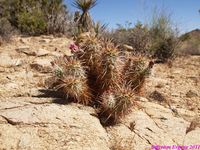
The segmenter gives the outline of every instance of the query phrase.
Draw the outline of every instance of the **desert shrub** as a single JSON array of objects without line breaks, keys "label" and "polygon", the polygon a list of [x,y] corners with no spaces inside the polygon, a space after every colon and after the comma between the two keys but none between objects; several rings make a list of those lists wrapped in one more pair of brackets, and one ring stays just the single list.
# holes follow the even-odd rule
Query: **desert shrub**
[{"label": "desert shrub", "polygon": [[127,45],[132,46],[134,52],[141,53],[146,53],[148,48],[149,42],[149,34],[147,26],[144,25],[139,22],[137,22],[135,26],[132,28],[130,25],[130,24],[123,26],[118,26],[118,30],[117,28],[111,35],[113,38],[115,43],[122,45],[126,44]]},{"label": "desert shrub", "polygon": [[10,40],[11,34],[12,36],[13,28],[10,23],[6,18],[0,18],[0,38],[2,41],[6,41]]},{"label": "desert shrub", "polygon": [[125,44],[130,44],[128,40],[130,36],[131,30],[132,30],[130,25],[132,25],[128,22],[126,22],[125,25],[118,24],[117,26],[118,26],[116,30],[111,31],[110,35],[109,35],[112,39],[113,37],[113,42],[116,44],[122,45]]},{"label": "desert shrub", "polygon": [[164,62],[173,57],[173,55],[178,44],[178,40],[177,35],[178,35],[177,28],[174,27],[170,15],[165,12],[166,11],[161,11],[155,10],[155,13],[154,13],[151,21],[149,26],[149,30],[151,39],[151,43],[150,50],[151,51],[153,56],[158,59]]},{"label": "desert shrub", "polygon": [[47,25],[47,33],[65,33],[67,29],[66,28],[69,24],[71,17],[67,9],[67,7],[64,3],[63,0],[54,0],[50,1],[44,1],[47,2],[43,4],[42,7],[43,10],[46,15]]},{"label": "desert shrub", "polygon": [[76,21],[75,20],[75,15],[71,13],[70,13],[66,16],[66,20],[65,31],[64,31],[67,36],[71,37],[75,37],[79,34],[78,29],[78,25]]},{"label": "desert shrub", "polygon": [[41,34],[46,33],[47,24],[45,20],[44,14],[40,11],[36,11],[32,12],[23,12],[18,15],[18,27],[21,31],[23,33],[31,35],[37,35]]},{"label": "desert shrub", "polygon": [[63,33],[67,32],[70,24],[68,20],[70,18],[67,9],[66,5],[65,5],[63,0],[28,0],[27,1],[23,0],[3,0],[0,4],[1,7],[2,5],[3,11],[2,15],[8,19],[12,26],[13,26],[21,30],[22,33],[33,35],[38,34],[48,34]]},{"label": "desert shrub", "polygon": [[149,47],[148,48],[149,44],[149,35],[148,28],[144,25],[143,25],[139,22],[138,22],[133,29],[132,34],[129,38],[128,41],[132,47],[133,47],[136,52],[142,53],[146,53]]},{"label": "desert shrub", "polygon": [[169,38],[162,40],[161,39],[158,43],[157,42],[154,46],[155,51],[153,55],[155,57],[163,62],[165,62],[169,59],[174,57],[175,51],[175,49],[176,45],[177,47],[176,42],[177,44],[176,39],[173,38],[175,37],[169,37]]}]

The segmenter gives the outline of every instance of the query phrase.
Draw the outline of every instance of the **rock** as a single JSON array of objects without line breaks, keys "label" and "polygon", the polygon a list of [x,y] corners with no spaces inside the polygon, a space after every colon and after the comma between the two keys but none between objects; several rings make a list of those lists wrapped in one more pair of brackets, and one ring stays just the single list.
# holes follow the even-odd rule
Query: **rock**
[{"label": "rock", "polygon": [[30,56],[36,56],[36,52],[30,49],[29,46],[23,46],[16,49],[17,52],[23,53]]},{"label": "rock", "polygon": [[186,133],[187,134],[192,131],[194,130],[198,127],[200,127],[200,119],[199,121],[200,118],[197,118],[197,117],[193,119],[190,124],[187,128]]},{"label": "rock", "polygon": [[52,72],[50,71],[52,71],[52,67],[50,62],[52,61],[48,59],[37,58],[33,61],[34,62],[30,64],[31,68],[36,70],[42,73]]},{"label": "rock", "polygon": [[[122,119],[121,123],[116,126],[106,128],[111,142],[111,147],[122,149],[132,150],[145,149],[149,149],[153,145],[182,145],[186,134],[186,130],[190,123],[186,121],[181,118],[174,116],[171,110],[164,107],[155,103],[149,102],[143,100],[143,102],[138,102],[141,107],[143,111],[139,110],[134,110],[127,115],[124,119]],[[194,139],[198,139],[196,133],[196,137],[192,137],[190,140]],[[199,144],[196,140],[195,144]]]},{"label": "rock", "polygon": [[[143,140],[139,137],[135,133],[130,131],[130,129],[125,126],[126,125],[121,124],[113,127],[107,127],[106,129],[108,133],[110,140],[110,145],[111,149],[116,150],[134,150],[138,149],[143,148],[149,145],[148,143]],[[140,144],[136,142],[136,141],[140,142]]]},{"label": "rock", "polygon": [[16,48],[16,52],[17,51],[29,50],[31,48],[28,46],[20,46]]},{"label": "rock", "polygon": [[38,57],[39,56],[40,57],[41,56],[45,56],[49,54],[50,52],[48,50],[44,49],[38,49],[36,53]]},{"label": "rock", "polygon": [[195,91],[190,90],[186,93],[186,97],[190,98],[195,97],[199,96],[198,95]]},{"label": "rock", "polygon": [[30,39],[28,38],[20,38],[19,41],[24,44],[26,44],[30,42]]},{"label": "rock", "polygon": [[183,118],[188,121],[192,121],[196,115],[196,113],[192,111],[187,110],[185,109],[177,108],[177,111],[179,115]]},{"label": "rock", "polygon": [[147,99],[143,97],[138,97],[140,96],[136,97],[136,99],[135,100],[143,102],[148,102],[148,99]]},{"label": "rock", "polygon": [[41,56],[45,56],[49,54],[50,52],[49,51],[45,49],[41,49],[35,50],[24,48],[19,48],[15,50],[22,53],[23,53],[30,56],[36,56],[40,57]]},{"label": "rock", "polygon": [[39,41],[39,42],[44,43],[50,43],[51,40],[49,39],[42,39],[40,40]]},{"label": "rock", "polygon": [[5,86],[6,88],[11,89],[17,89],[19,86],[17,84],[13,83],[7,83]]},{"label": "rock", "polygon": [[60,52],[51,52],[51,55],[57,57],[62,57],[64,54]]},{"label": "rock", "polygon": [[[182,118],[178,117],[178,115],[175,115],[171,109],[165,107],[154,103],[147,102],[145,103],[141,103],[141,106],[142,104],[144,110],[153,121],[158,128],[159,128],[165,133],[166,139],[170,140],[170,139],[176,143],[178,143],[180,146],[182,142],[183,144],[184,136],[186,133],[187,127],[188,127],[190,123],[186,121]],[[148,123],[147,123],[145,124],[150,124]],[[158,133],[157,131],[156,133]],[[159,143],[158,141],[157,143]],[[167,145],[166,143],[165,145]],[[177,132],[178,131],[180,132]]]},{"label": "rock", "polygon": [[199,149],[200,147],[196,148],[195,147],[190,147],[192,146],[198,145],[199,147],[200,139],[200,128],[196,128],[196,129],[191,131],[185,136],[184,145],[186,145],[190,146],[189,150],[190,149]]},{"label": "rock", "polygon": [[9,54],[5,53],[1,53],[0,56],[0,67],[10,68],[11,67],[18,66],[22,65],[23,61],[20,59],[13,59]]},{"label": "rock", "polygon": [[55,37],[52,35],[43,35],[41,36],[40,37],[40,38],[45,39],[54,40]]},{"label": "rock", "polygon": [[128,51],[133,51],[134,50],[132,46],[124,44],[123,47],[125,49]]},{"label": "rock", "polygon": [[0,73],[3,72],[5,72],[5,69],[2,67],[0,67]]},{"label": "rock", "polygon": [[14,62],[14,66],[19,66],[23,64],[23,61],[20,59],[14,59],[15,63]]},{"label": "rock", "polygon": [[157,101],[162,102],[166,101],[166,99],[163,94],[162,94],[159,92],[155,90],[155,91],[150,94],[149,97],[150,98]]},{"label": "rock", "polygon": [[[50,104],[46,103],[42,104],[36,104],[41,100],[36,98],[34,105],[34,97],[31,103],[25,101],[26,100],[22,98],[17,102],[21,102],[21,106],[11,107],[10,108],[6,107],[6,109],[1,108],[0,111],[0,134],[1,132],[0,141],[0,149],[35,149],[40,150],[47,149],[51,150],[58,149],[64,149],[77,150],[81,149],[94,150],[109,150],[107,134],[105,130],[101,125],[98,119],[92,116],[88,111],[81,109],[76,105],[68,105]],[[15,99],[8,99],[6,100],[0,100],[0,106],[8,101],[13,103],[17,103]],[[24,101],[24,105],[22,102]]]}]

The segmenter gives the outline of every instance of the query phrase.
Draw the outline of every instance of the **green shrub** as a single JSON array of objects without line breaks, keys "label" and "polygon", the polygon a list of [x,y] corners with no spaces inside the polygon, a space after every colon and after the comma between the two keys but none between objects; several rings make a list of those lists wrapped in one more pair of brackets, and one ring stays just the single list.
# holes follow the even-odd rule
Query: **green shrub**
[{"label": "green shrub", "polygon": [[148,48],[149,42],[149,35],[148,28],[144,25],[139,22],[137,22],[135,26],[133,27],[134,28],[130,27],[130,24],[125,26],[126,27],[119,25],[118,29],[114,31],[111,35],[111,36],[116,44],[125,45],[125,44],[133,47],[134,52],[141,53],[146,53]]},{"label": "green shrub", "polygon": [[160,11],[162,12],[156,10],[154,14],[150,23],[149,29],[151,41],[150,51],[151,51],[153,56],[158,59],[164,62],[173,57],[175,55],[173,55],[178,44],[178,40],[177,35],[178,35],[177,28],[175,28],[173,27],[173,23],[171,19],[171,16],[164,11]]},{"label": "green shrub", "polygon": [[7,41],[10,40],[11,34],[12,36],[13,28],[10,23],[6,18],[0,18],[0,37],[3,41]]},{"label": "green shrub", "polygon": [[159,41],[156,46],[158,47],[153,47],[156,49],[153,56],[158,59],[162,61],[162,62],[166,62],[168,59],[173,58],[175,51],[176,43],[176,39],[172,38],[174,37],[170,37],[164,40]]},{"label": "green shrub", "polygon": [[132,46],[135,51],[141,53],[146,53],[148,49],[149,41],[149,34],[147,26],[144,25],[139,22],[138,22],[133,29],[130,36],[128,38],[129,45]]},{"label": "green shrub", "polygon": [[42,34],[46,32],[47,25],[44,15],[41,11],[35,11],[31,13],[29,12],[23,12],[18,15],[18,26],[22,33],[30,34],[31,35],[35,35]]},{"label": "green shrub", "polygon": [[0,11],[0,17],[3,16],[7,19],[8,19],[12,26],[16,27],[17,28],[23,33],[31,35],[45,34],[49,34],[64,33],[71,30],[68,29],[70,25],[68,19],[72,19],[69,16],[66,5],[65,5],[63,0],[39,0],[41,1],[35,0],[1,0],[0,3],[0,7],[4,11]]}]

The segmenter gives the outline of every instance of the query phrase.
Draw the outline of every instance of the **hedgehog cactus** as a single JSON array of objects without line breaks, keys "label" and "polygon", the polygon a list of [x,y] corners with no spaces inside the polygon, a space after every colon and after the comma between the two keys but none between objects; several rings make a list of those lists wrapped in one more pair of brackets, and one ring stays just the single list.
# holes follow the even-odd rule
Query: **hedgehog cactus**
[{"label": "hedgehog cactus", "polygon": [[91,96],[89,88],[86,82],[87,81],[82,80],[82,79],[71,76],[66,76],[58,80],[57,81],[56,86],[53,88],[57,91],[58,91],[63,94],[63,96],[67,99],[71,99],[75,102],[82,104],[87,105],[92,101]]},{"label": "hedgehog cactus", "polygon": [[54,73],[52,78],[50,79],[53,79],[51,84],[48,88],[52,88],[60,93],[67,98],[69,98],[76,102],[87,105],[91,100],[91,96],[89,88],[87,84],[87,77],[83,66],[82,66],[80,61],[74,58],[70,57],[66,57],[62,58],[59,58],[55,60],[52,64],[54,68]]},{"label": "hedgehog cactus", "polygon": [[75,58],[69,57],[65,57],[63,58],[59,58],[55,60],[52,64],[54,68],[55,75],[58,77],[60,77],[64,75],[67,76],[71,76],[79,78],[86,79],[87,77],[85,72],[85,68],[83,67],[81,62]]},{"label": "hedgehog cactus", "polygon": [[129,57],[129,58],[124,67],[124,79],[127,84],[131,86],[131,87],[135,92],[136,93],[140,93],[144,83],[145,79],[149,73],[149,72],[153,65],[152,62],[148,67],[144,67],[146,66],[143,58],[141,57]]},{"label": "hedgehog cactus", "polygon": [[101,41],[96,37],[90,33],[88,32],[89,33],[84,33],[80,35],[79,36],[76,40],[76,44],[80,47],[81,51],[77,54],[79,59],[83,62],[86,67],[87,65],[90,73],[95,73],[99,72],[97,70],[99,65],[99,61],[101,53]]},{"label": "hedgehog cactus", "polygon": [[[101,122],[105,125],[112,124],[118,122],[130,109],[132,105],[133,107],[135,97],[134,93],[140,92],[140,90],[144,83],[145,78],[148,74],[154,63],[150,62],[148,67],[144,68],[146,66],[142,57],[136,57],[130,56],[124,59],[121,56],[117,46],[116,46],[109,40],[101,40],[90,33],[83,33],[76,39],[76,43],[70,45],[70,49],[74,55],[70,57],[59,58],[54,62],[52,64],[54,68],[54,72],[52,85],[53,89],[57,91],[67,98],[75,102],[80,103],[86,105],[91,104],[99,106],[99,115]],[[99,101],[95,101],[96,97]]]},{"label": "hedgehog cactus", "polygon": [[98,82],[101,86],[101,92],[103,92],[107,90],[111,87],[118,87],[118,85],[121,81],[121,80],[122,62],[119,55],[119,52],[116,46],[109,41],[107,41],[105,46],[104,47],[101,57],[100,61],[101,67],[100,65],[100,70],[98,80]]},{"label": "hedgehog cactus", "polygon": [[129,112],[132,105],[133,105],[134,99],[134,95],[131,90],[132,89],[126,88],[121,88],[119,89],[111,90],[104,92],[100,98],[101,104],[100,114],[101,122],[106,125],[115,123],[122,117]]}]

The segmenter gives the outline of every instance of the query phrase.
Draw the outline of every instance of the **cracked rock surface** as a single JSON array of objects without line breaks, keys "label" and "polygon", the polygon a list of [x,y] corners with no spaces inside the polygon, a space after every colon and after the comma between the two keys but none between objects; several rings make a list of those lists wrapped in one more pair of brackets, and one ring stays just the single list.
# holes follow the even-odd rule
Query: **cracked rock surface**
[{"label": "cracked rock surface", "polygon": [[[103,127],[100,122],[93,108],[72,103],[67,105],[64,100],[44,95],[44,80],[49,77],[49,69],[48,60],[51,61],[54,57],[64,55],[70,55],[69,51],[67,48],[71,41],[64,38],[55,38],[48,36],[42,36],[40,37],[15,37],[11,43],[5,44],[0,47],[0,85],[0,150],[138,150],[149,149],[153,145],[196,145],[200,144],[200,72],[200,56],[193,56],[185,58],[178,58],[170,69],[166,64],[157,64],[152,72],[152,75],[146,80],[145,93],[144,97],[148,97],[152,92],[157,91],[164,97],[162,100],[150,98],[149,99],[141,97],[137,98],[137,106],[118,124],[114,126]],[[46,50],[37,54],[40,49]],[[5,57],[7,61],[3,60]]]}]

